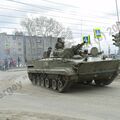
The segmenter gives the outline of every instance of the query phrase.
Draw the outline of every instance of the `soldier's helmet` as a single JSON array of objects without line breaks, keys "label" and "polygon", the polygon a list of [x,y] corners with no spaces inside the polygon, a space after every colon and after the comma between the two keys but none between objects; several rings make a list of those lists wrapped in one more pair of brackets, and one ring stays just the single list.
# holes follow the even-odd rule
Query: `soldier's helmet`
[{"label": "soldier's helmet", "polygon": [[57,41],[58,42],[62,42],[62,38],[58,38]]},{"label": "soldier's helmet", "polygon": [[52,47],[48,47],[48,50],[52,50]]}]

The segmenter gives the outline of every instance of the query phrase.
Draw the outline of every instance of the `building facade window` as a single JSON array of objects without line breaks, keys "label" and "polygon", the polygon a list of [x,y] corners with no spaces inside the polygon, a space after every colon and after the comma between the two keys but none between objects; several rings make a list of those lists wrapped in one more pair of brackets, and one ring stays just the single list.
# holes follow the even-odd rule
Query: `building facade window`
[{"label": "building facade window", "polygon": [[21,48],[17,48],[19,49],[17,50],[21,52],[23,50]]}]

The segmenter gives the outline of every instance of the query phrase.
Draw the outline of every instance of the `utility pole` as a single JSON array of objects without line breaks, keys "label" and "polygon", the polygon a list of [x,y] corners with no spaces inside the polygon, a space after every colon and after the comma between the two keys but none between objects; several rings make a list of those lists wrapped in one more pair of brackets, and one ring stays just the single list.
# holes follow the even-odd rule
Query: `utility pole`
[{"label": "utility pole", "polygon": [[118,23],[119,21],[119,15],[118,4],[117,0],[115,0],[116,5],[116,9],[117,17]]},{"label": "utility pole", "polygon": [[111,53],[110,45],[108,47],[108,52],[109,58]]},{"label": "utility pole", "polygon": [[[83,35],[83,32],[82,30],[83,28],[82,29],[83,25],[82,27],[83,22],[81,17],[81,39]],[[80,42],[81,42],[81,41],[80,40]]]},{"label": "utility pole", "polygon": [[[119,19],[120,21],[119,16],[119,11],[118,6],[118,2],[119,1],[115,0],[116,6],[116,10],[117,20],[117,24],[119,32],[118,34],[120,34],[120,28],[119,25],[120,27],[120,23]],[[120,56],[120,45],[119,47],[118,53]]]},{"label": "utility pole", "polygon": [[26,39],[24,34],[23,36],[23,48],[24,54],[23,52],[24,56],[24,61],[26,65],[27,60],[26,53]]},{"label": "utility pole", "polygon": [[120,24],[119,13],[118,5],[118,1],[116,0],[115,0],[116,6],[116,10],[117,20],[117,24],[119,32],[120,32],[120,27],[119,29]]}]

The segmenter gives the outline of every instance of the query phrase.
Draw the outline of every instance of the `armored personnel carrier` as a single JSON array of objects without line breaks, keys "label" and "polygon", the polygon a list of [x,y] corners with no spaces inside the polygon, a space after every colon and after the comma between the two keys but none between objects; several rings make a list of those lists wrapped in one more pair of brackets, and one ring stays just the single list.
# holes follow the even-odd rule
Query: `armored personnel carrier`
[{"label": "armored personnel carrier", "polygon": [[97,48],[95,47],[92,48],[89,53],[87,50],[82,51],[84,50],[82,48],[84,45],[84,43],[73,46],[71,48],[63,49],[65,48],[59,49],[55,49],[52,54],[48,57],[43,58],[43,59],[28,61],[27,68],[28,66],[28,74],[29,78],[34,85],[38,85],[43,87],[50,88],[54,90],[59,92],[63,92],[67,90],[69,87],[75,83],[80,84],[89,84],[87,85],[93,84],[97,86],[105,86],[111,84],[112,82],[116,77],[118,73],[119,61],[119,60],[106,57],[107,56],[102,55],[102,52],[99,52]]}]

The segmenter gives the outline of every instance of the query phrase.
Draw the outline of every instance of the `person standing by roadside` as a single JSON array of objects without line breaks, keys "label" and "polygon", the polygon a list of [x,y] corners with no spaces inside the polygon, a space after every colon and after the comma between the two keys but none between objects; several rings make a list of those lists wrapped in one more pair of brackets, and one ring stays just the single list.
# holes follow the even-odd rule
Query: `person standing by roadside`
[{"label": "person standing by roadside", "polygon": [[21,62],[19,55],[18,57],[18,61],[17,59],[18,65],[19,68],[20,66],[20,60]]},{"label": "person standing by roadside", "polygon": [[8,70],[8,61],[7,57],[4,61],[5,69],[6,70]]}]

